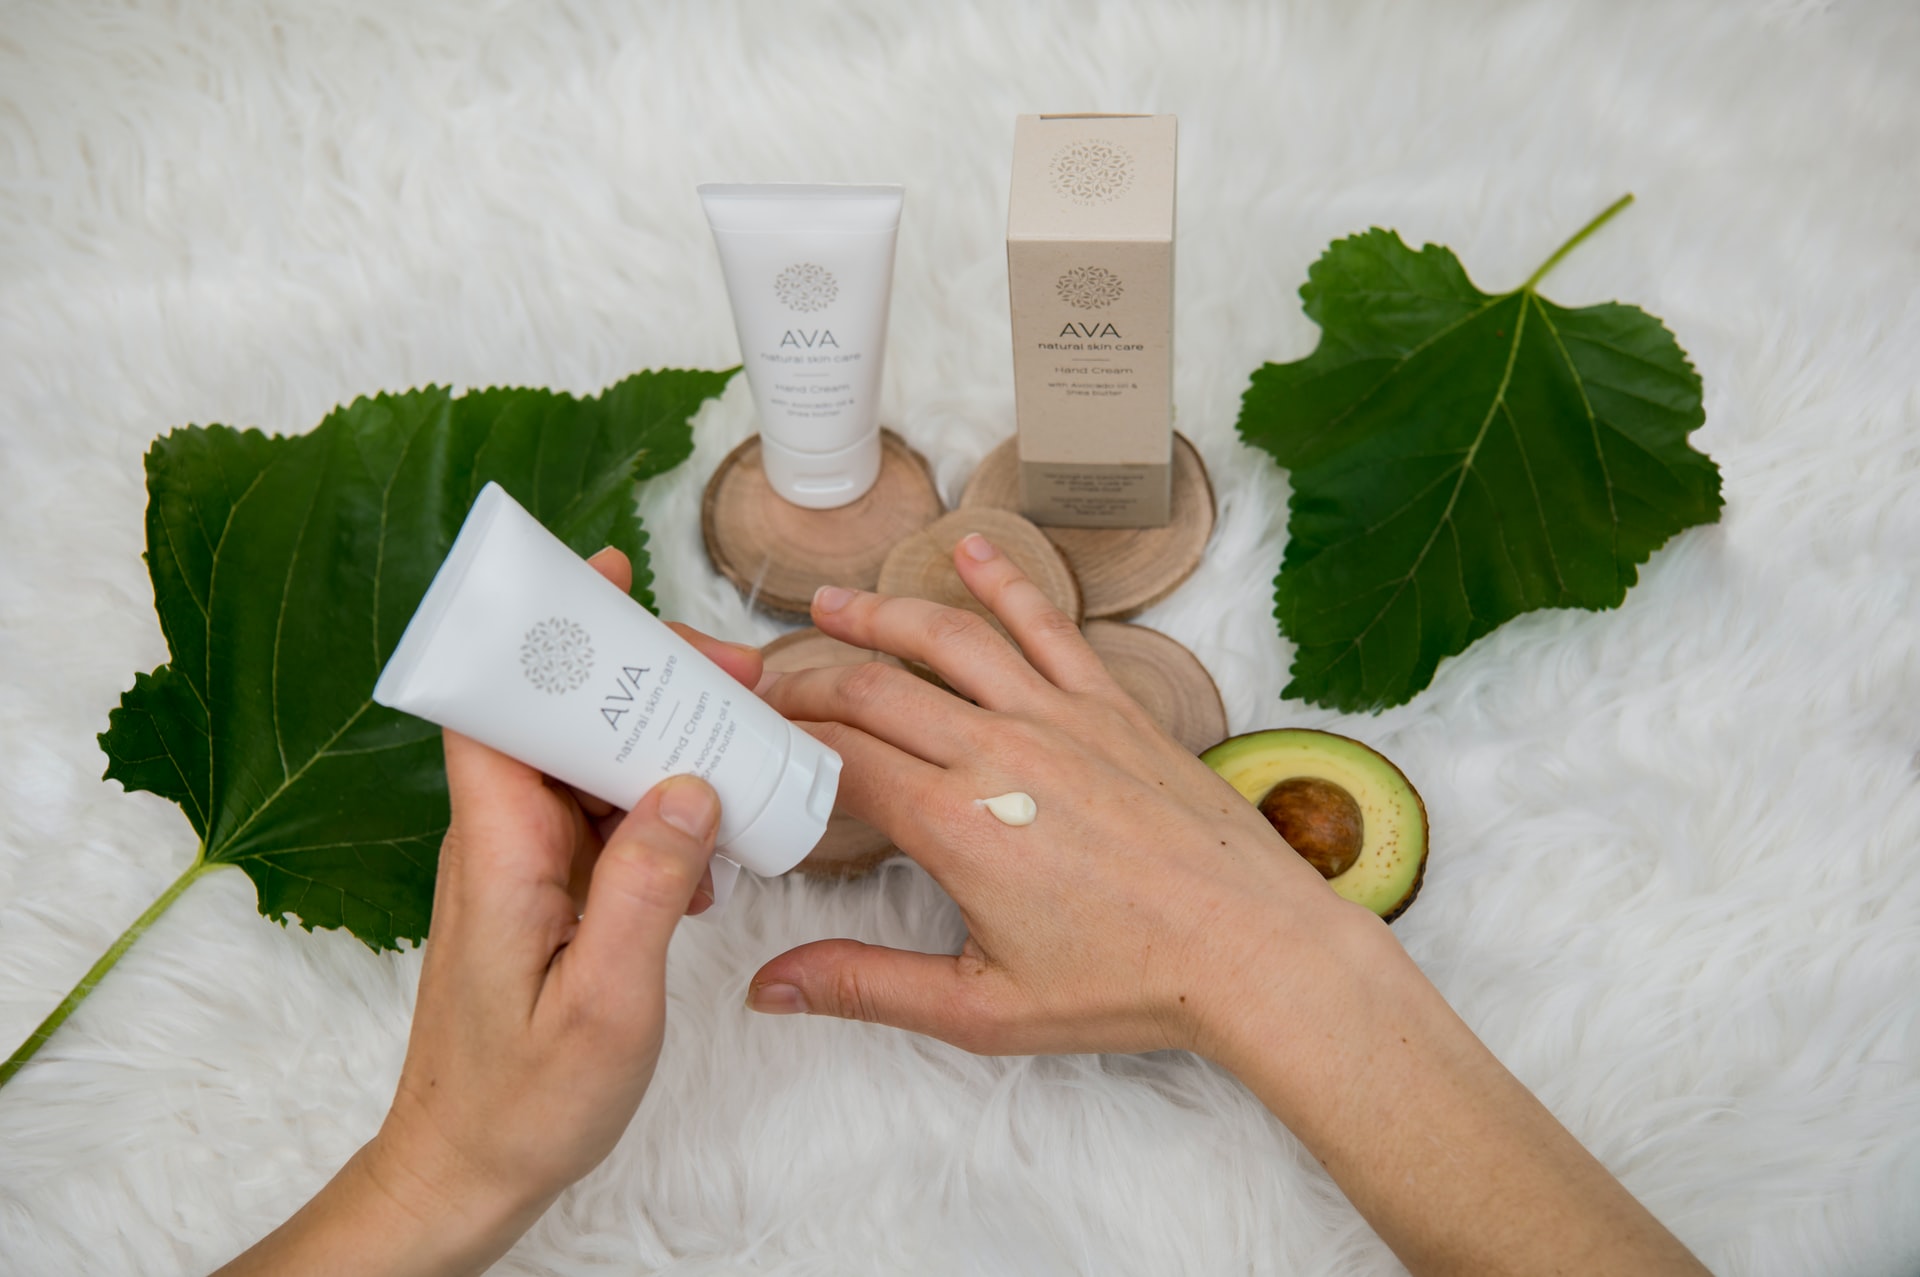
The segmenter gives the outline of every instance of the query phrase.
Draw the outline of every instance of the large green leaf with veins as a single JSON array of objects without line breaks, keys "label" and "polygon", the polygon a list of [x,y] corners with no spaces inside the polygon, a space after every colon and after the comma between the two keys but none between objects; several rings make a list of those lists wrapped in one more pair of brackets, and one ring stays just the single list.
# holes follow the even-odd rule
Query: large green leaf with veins
[{"label": "large green leaf with veins", "polygon": [[725,385],[730,373],[674,370],[636,374],[594,399],[531,389],[490,389],[456,397],[440,387],[356,400],[304,435],[279,439],[220,426],[178,430],[158,441],[148,455],[147,562],[171,661],[134,682],[100,740],[110,759],[106,776],[177,802],[202,841],[202,865],[237,865],[255,881],[260,912],[282,922],[291,914],[307,927],[344,927],[376,949],[426,936],[437,851],[448,817],[438,729],[370,701],[372,687],[482,485],[496,479],[569,545],[583,554],[616,544],[635,561],[635,597],[651,605],[644,533],[634,510],[632,483],[677,464],[691,452],[690,417]]},{"label": "large green leaf with veins", "polygon": [[259,910],[272,920],[348,930],[377,950],[425,938],[448,803],[437,728],[371,702],[371,689],[482,486],[496,480],[578,553],[616,545],[634,562],[634,597],[652,607],[645,535],[634,508],[633,482],[672,468],[692,452],[690,420],[736,371],[667,370],[638,373],[592,399],[535,389],[490,389],[455,397],[441,387],[355,400],[302,436],[276,437],[219,426],[174,430],[148,452],[147,563],[171,661],[135,678],[99,739],[110,761],[105,776],[178,803],[201,841],[197,858],[116,941],[0,1068],[3,1085],[37,1052],[142,933],[202,874],[235,865],[255,882]]},{"label": "large green leaf with veins", "polygon": [[1717,521],[1721,504],[1719,471],[1686,437],[1704,422],[1700,380],[1670,332],[1648,313],[1618,302],[1570,310],[1540,297],[1536,285],[1549,268],[1628,201],[1623,199],[1568,242],[1519,289],[1495,295],[1476,289],[1451,251],[1433,245],[1414,252],[1392,231],[1378,229],[1333,243],[1312,268],[1300,294],[1322,337],[1310,357],[1257,369],[1243,400],[1239,432],[1290,470],[1289,541],[1275,585],[1276,619],[1298,648],[1286,694],[1347,711],[1402,704],[1430,683],[1438,663],[1515,616],[1542,607],[1617,607],[1653,551],[1685,527]]}]

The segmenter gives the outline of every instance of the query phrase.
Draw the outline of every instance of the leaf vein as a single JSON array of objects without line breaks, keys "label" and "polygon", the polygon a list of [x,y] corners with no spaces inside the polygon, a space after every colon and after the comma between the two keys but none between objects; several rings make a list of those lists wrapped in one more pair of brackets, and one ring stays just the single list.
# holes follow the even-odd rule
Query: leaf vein
[{"label": "leaf vein", "polygon": [[[1331,669],[1360,647],[1371,630],[1382,620],[1407,584],[1414,581],[1441,528],[1449,522],[1463,484],[1498,409],[1503,405],[1512,376],[1525,327],[1526,308],[1523,303],[1518,315],[1503,376],[1468,454],[1462,461],[1454,490],[1440,519],[1387,604],[1368,622],[1341,653],[1323,671]],[[1416,583],[1416,651],[1420,650],[1424,632],[1420,625],[1421,613],[1418,588]],[[1361,658],[1362,678],[1364,685],[1364,654]]]}]

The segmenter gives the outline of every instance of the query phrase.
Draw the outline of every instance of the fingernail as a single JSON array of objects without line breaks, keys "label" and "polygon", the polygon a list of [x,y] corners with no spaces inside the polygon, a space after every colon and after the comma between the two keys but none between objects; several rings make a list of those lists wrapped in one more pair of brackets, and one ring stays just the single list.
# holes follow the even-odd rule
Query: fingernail
[{"label": "fingernail", "polygon": [[813,600],[813,606],[816,611],[826,613],[838,611],[854,598],[854,591],[843,587],[828,585],[818,588]]},{"label": "fingernail", "polygon": [[712,890],[703,884],[697,887],[688,909],[689,915],[701,913],[712,906],[714,898]]},{"label": "fingernail", "polygon": [[977,533],[970,533],[961,541],[961,547],[967,556],[977,562],[985,562],[995,557],[998,551],[985,537]]},{"label": "fingernail", "polygon": [[712,790],[705,784],[688,777],[675,777],[665,782],[658,809],[661,821],[694,838],[705,839],[717,824],[718,804]]},{"label": "fingernail", "polygon": [[781,678],[779,673],[770,669],[764,669],[753,689],[755,695],[762,696]]},{"label": "fingernail", "polygon": [[767,1014],[782,1015],[807,1013],[809,1009],[802,991],[794,985],[778,982],[771,982],[750,987],[747,1004],[750,1009]]}]

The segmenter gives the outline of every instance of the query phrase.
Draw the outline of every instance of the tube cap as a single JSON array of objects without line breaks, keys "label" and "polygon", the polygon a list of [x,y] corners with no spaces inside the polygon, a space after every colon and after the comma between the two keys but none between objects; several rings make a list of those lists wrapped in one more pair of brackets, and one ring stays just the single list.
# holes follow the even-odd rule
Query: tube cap
[{"label": "tube cap", "polygon": [[739,832],[716,848],[718,854],[756,873],[769,876],[785,873],[807,856],[822,837],[832,813],[842,764],[839,754],[790,723],[787,758],[773,792],[758,815]]},{"label": "tube cap", "polygon": [[760,437],[762,466],[775,493],[788,502],[805,508],[826,509],[848,505],[862,496],[876,483],[881,465],[880,433],[877,427],[870,435],[850,446],[826,452],[805,452],[777,443],[763,431]]}]

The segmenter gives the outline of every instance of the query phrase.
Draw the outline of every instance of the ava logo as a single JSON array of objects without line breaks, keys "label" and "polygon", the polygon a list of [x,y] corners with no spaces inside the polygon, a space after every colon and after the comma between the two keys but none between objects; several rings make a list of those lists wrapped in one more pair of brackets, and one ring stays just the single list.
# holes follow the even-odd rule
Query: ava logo
[{"label": "ava logo", "polygon": [[560,616],[536,624],[526,633],[521,650],[521,660],[526,677],[537,689],[554,694],[563,694],[577,689],[585,683],[592,671],[594,654],[587,632],[577,623]]},{"label": "ava logo", "polygon": [[1060,276],[1057,282],[1057,292],[1061,299],[1076,308],[1086,310],[1103,309],[1118,301],[1124,290],[1121,278],[1101,266],[1081,266],[1070,269]]},{"label": "ava logo", "polygon": [[804,313],[819,311],[829,306],[837,298],[837,281],[831,272],[816,264],[802,262],[788,267],[775,278],[773,287],[779,301],[793,311]]},{"label": "ava logo", "polygon": [[1133,158],[1125,148],[1107,141],[1089,139],[1067,144],[1058,150],[1050,160],[1049,175],[1054,191],[1074,202],[1085,205],[1105,204],[1118,199],[1130,188],[1134,171]]}]

